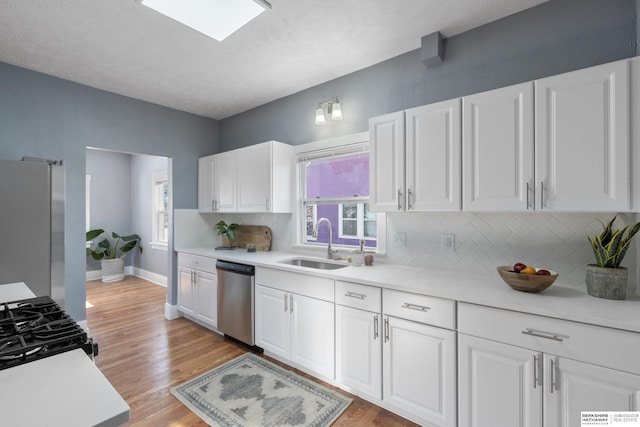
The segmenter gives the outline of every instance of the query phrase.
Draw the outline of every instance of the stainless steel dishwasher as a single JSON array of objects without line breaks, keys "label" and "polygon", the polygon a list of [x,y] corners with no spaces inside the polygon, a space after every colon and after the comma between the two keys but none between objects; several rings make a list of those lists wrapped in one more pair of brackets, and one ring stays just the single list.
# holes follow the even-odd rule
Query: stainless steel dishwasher
[{"label": "stainless steel dishwasher", "polygon": [[216,264],[217,276],[217,328],[227,336],[251,346],[255,346],[254,335],[254,301],[255,279],[255,267],[247,265],[218,260]]}]

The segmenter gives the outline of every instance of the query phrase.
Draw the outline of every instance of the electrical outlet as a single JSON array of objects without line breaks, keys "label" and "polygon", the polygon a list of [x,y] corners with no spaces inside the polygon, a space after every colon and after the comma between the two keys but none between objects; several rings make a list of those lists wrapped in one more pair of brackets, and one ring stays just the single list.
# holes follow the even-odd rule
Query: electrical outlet
[{"label": "electrical outlet", "polygon": [[446,253],[454,253],[455,251],[455,234],[451,233],[442,233],[441,238],[442,236],[442,251]]},{"label": "electrical outlet", "polygon": [[392,237],[393,243],[393,248],[401,248],[406,247],[406,233],[404,232],[394,232]]}]

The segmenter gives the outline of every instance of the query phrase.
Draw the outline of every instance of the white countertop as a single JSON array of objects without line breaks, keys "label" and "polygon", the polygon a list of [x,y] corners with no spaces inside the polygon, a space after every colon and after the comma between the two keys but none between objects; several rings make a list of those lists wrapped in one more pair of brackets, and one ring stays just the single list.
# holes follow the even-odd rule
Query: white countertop
[{"label": "white countertop", "polygon": [[[82,349],[77,349],[0,371],[0,383],[2,387],[0,402],[0,410],[3,425],[32,427],[43,426],[87,427],[92,426],[118,426],[129,420],[130,408]],[[24,283],[0,285],[0,303],[36,297]]]},{"label": "white countertop", "polygon": [[285,252],[261,252],[249,253],[243,250],[227,251],[217,251],[212,248],[189,248],[178,250],[182,252],[253,265],[260,267],[267,267],[371,285],[499,308],[620,329],[640,333],[640,299],[612,300],[597,298],[588,295],[585,287],[578,287],[561,283],[561,278],[543,292],[537,293],[527,293],[513,290],[503,282],[496,271],[495,276],[480,276],[467,273],[393,265],[377,264],[370,266],[355,267],[350,265],[344,268],[335,270],[320,270],[283,264],[277,261],[303,255]]}]

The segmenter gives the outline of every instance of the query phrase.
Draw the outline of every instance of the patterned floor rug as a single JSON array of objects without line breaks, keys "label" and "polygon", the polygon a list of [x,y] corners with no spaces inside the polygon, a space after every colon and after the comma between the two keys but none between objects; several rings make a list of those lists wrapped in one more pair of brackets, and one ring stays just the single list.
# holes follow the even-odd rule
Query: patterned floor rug
[{"label": "patterned floor rug", "polygon": [[284,369],[262,358],[250,353],[245,354],[181,385],[171,388],[171,393],[192,411],[212,426],[266,427],[287,426],[310,426],[317,427],[330,426],[351,403],[351,399]]}]

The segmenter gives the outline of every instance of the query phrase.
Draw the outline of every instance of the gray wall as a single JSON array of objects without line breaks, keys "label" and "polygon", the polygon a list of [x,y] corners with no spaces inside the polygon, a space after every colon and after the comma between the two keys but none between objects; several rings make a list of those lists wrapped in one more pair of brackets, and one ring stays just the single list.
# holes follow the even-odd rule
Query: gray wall
[{"label": "gray wall", "polygon": [[[129,234],[131,227],[131,155],[123,153],[99,150],[86,150],[86,173],[91,175],[90,192],[90,229],[102,228],[107,232],[95,240],[101,240],[105,237],[110,237],[111,231],[120,234]],[[100,262],[87,257],[87,271],[101,270]]]},{"label": "gray wall", "polygon": [[[428,69],[421,63],[419,49],[403,55],[221,121],[220,132],[220,149],[224,151],[273,139],[294,145],[367,130],[369,117],[556,74],[634,56],[636,52],[636,10],[640,10],[640,0],[552,0],[541,5],[446,40],[446,56],[443,64]],[[325,126],[315,126],[313,122],[316,104],[337,95],[341,102],[344,119],[338,123],[328,120]]]},{"label": "gray wall", "polygon": [[168,276],[167,261],[168,254],[166,250],[152,248],[150,244],[153,236],[152,209],[152,177],[154,172],[168,169],[167,159],[163,157],[134,155],[131,159],[131,203],[132,207],[131,224],[131,232],[141,235],[144,252],[136,257],[135,266],[143,270],[163,276]]},{"label": "gray wall", "polygon": [[[197,158],[217,152],[219,127],[217,121],[109,93],[0,62],[0,158],[14,160],[27,156],[62,159],[66,162],[65,275],[66,310],[77,320],[86,320],[85,295],[85,195],[86,147],[90,146],[118,151],[157,155],[172,158],[174,195],[173,207],[178,208],[197,208]],[[176,299],[175,288],[168,290],[168,300],[173,303]],[[175,259],[168,268],[175,284]]]}]

